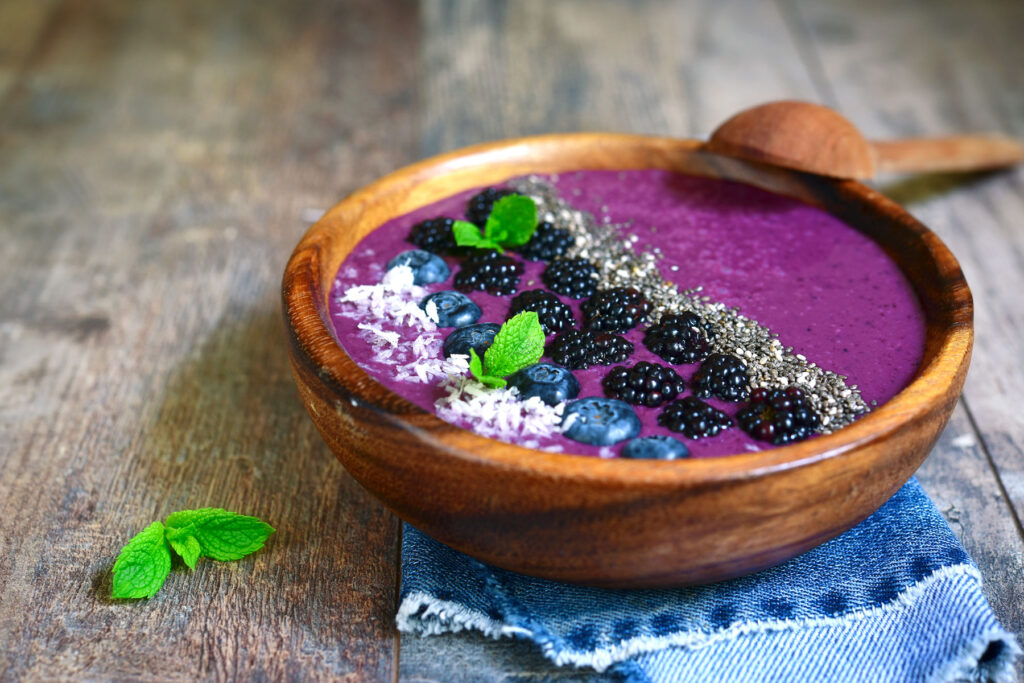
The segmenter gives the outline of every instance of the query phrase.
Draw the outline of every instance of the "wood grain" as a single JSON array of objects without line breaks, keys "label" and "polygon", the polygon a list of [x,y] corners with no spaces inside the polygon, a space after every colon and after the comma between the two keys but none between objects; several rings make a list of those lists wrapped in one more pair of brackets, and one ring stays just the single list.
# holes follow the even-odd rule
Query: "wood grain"
[{"label": "wood grain", "polygon": [[[305,215],[375,175],[414,158],[412,116],[417,22],[400,5],[308,3],[298,12],[288,3],[62,2],[26,54],[0,111],[0,210],[5,228],[0,286],[0,492],[0,679],[377,679],[393,677],[397,522],[337,467],[303,414],[289,376],[278,309],[277,282],[288,251],[310,220]],[[109,569],[120,546],[143,526],[181,507],[216,505],[260,515],[279,529],[263,552],[236,564],[202,562],[194,573],[176,569],[155,599],[133,603],[109,602]],[[0,25],[0,32],[27,30],[24,23]],[[395,40],[370,40],[386,30]]]},{"label": "wood grain", "polygon": [[[945,134],[979,128],[1024,136],[1023,5],[1015,0],[751,3],[740,0],[514,2],[240,3],[8,0],[0,9],[0,417],[0,678],[269,678],[287,668],[287,677],[430,680],[548,680],[565,676],[515,642],[439,637],[404,643],[398,668],[389,608],[394,592],[394,524],[333,463],[298,407],[283,358],[275,292],[287,252],[308,224],[342,195],[409,161],[464,145],[504,137],[559,131],[602,130],[705,137],[732,113],[758,102],[781,98],[813,99],[837,108],[872,137]],[[966,398],[920,476],[979,564],[997,614],[1022,637],[1019,563],[1024,551],[1012,510],[1024,507],[1024,428],[1016,411],[1024,323],[1015,293],[1024,289],[1020,173],[978,180],[946,176],[882,185],[952,245],[976,293],[978,337]],[[137,528],[183,501],[215,501],[288,517],[268,549],[245,564],[202,567],[201,588],[220,592],[192,602],[192,575],[173,573],[168,588],[181,598],[158,608],[109,606],[95,600],[117,547]],[[319,597],[274,598],[268,575],[283,560],[287,576],[314,570]],[[138,664],[122,657],[118,650],[141,632],[167,643]],[[254,418],[243,421],[219,401],[221,395],[240,401]],[[248,621],[226,613],[238,605],[250,611]],[[224,496],[227,481],[244,487]],[[319,532],[299,541],[298,529]]]},{"label": "wood grain", "polygon": [[[1024,289],[1024,238],[1015,223],[1024,210],[1024,172],[1019,170],[980,178],[945,175],[880,183],[882,191],[905,204],[948,243],[960,260],[976,298],[976,349],[964,394],[959,445],[948,439],[941,441],[922,473],[922,484],[937,501],[950,501],[950,505],[939,505],[980,566],[997,616],[1022,640],[1024,633],[1019,587],[1024,581],[1018,559],[1024,555],[1024,425],[1016,408],[1024,371],[1014,359],[1024,356],[1024,314],[1015,293]],[[865,2],[855,10],[840,3],[786,2],[806,44],[805,53],[831,86],[829,105],[839,107],[865,134],[874,137],[937,135],[972,129],[994,130],[1020,138],[1024,133],[1024,75],[1014,65],[1024,60],[1019,34],[1024,22],[1024,7],[1020,3],[989,1],[966,5],[946,0],[929,4],[926,12],[916,5]],[[963,459],[976,451],[984,461],[969,469]],[[1017,675],[1024,681],[1024,662],[1018,662]],[[908,34],[928,39],[907,41]]]}]

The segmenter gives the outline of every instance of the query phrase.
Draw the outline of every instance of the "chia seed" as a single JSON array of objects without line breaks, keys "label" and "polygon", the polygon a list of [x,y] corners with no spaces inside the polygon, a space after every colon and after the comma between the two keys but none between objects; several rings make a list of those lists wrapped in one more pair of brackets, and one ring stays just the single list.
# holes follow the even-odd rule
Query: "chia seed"
[{"label": "chia seed", "polygon": [[752,387],[779,388],[798,386],[820,419],[819,433],[827,434],[850,424],[859,416],[870,411],[856,385],[847,386],[845,376],[821,368],[782,344],[769,328],[740,313],[738,308],[730,308],[703,295],[701,287],[683,290],[663,278],[658,267],[661,251],[656,247],[647,252],[634,249],[638,238],[627,233],[632,223],[612,223],[607,215],[600,223],[589,213],[576,209],[558,196],[553,186],[538,176],[531,176],[511,182],[514,191],[532,197],[537,202],[539,219],[568,230],[577,240],[566,256],[587,258],[598,266],[600,288],[633,287],[643,292],[653,308],[648,324],[656,324],[665,314],[695,313],[714,326],[717,332],[712,342],[713,352],[737,355],[746,362]]}]

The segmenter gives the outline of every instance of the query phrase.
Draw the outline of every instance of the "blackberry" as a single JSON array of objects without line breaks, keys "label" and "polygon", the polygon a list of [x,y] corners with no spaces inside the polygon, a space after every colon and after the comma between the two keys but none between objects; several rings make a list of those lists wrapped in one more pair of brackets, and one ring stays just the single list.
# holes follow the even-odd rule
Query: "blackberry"
[{"label": "blackberry", "polygon": [[598,273],[596,267],[586,259],[580,258],[558,258],[548,264],[542,276],[543,282],[554,292],[577,299],[592,295],[596,289]]},{"label": "blackberry", "polygon": [[656,355],[673,364],[693,363],[707,358],[710,348],[710,338],[713,334],[713,328],[695,314],[688,312],[664,316],[659,323],[647,329],[643,341],[644,345]]},{"label": "blackberry", "polygon": [[572,310],[569,306],[561,301],[553,294],[544,290],[536,289],[523,292],[513,297],[507,319],[523,311],[532,311],[536,312],[545,334],[551,334],[575,326],[575,320]]},{"label": "blackberry", "polygon": [[485,225],[495,202],[503,197],[515,194],[513,190],[505,188],[498,188],[490,187],[473,196],[469,201],[466,212],[467,220],[475,224],[482,229]]},{"label": "blackberry", "polygon": [[576,370],[585,369],[593,365],[610,365],[624,361],[633,353],[634,345],[623,337],[609,333],[599,333],[589,330],[570,329],[558,335],[547,348],[547,355],[560,365]]},{"label": "blackberry", "polygon": [[550,261],[565,254],[575,243],[575,239],[567,229],[556,228],[551,222],[542,222],[537,227],[529,241],[517,250],[523,258],[533,261]]},{"label": "blackberry", "polygon": [[617,367],[604,377],[602,384],[606,396],[624,401],[631,404],[649,407],[656,407],[673,399],[685,390],[685,382],[673,369],[658,364],[642,361],[629,368],[623,366]]},{"label": "blackberry", "polygon": [[617,287],[598,292],[581,305],[585,328],[599,331],[626,331],[645,321],[651,309],[651,305],[640,291],[631,287]]},{"label": "blackberry", "polygon": [[690,439],[696,439],[714,436],[733,425],[733,420],[725,413],[693,396],[688,396],[668,404],[664,410],[657,418],[658,424],[663,426],[673,431],[680,432]]},{"label": "blackberry", "polygon": [[462,262],[462,267],[453,280],[455,288],[463,292],[477,290],[499,295],[510,295],[517,291],[523,268],[521,263],[509,257],[501,255],[496,250],[477,250]]},{"label": "blackberry", "polygon": [[437,217],[419,222],[412,227],[407,240],[422,249],[437,254],[454,254],[465,253],[465,248],[458,247],[454,239],[453,228],[454,219],[445,217]]},{"label": "blackberry", "polygon": [[795,387],[770,390],[762,388],[754,389],[750,394],[751,403],[740,411],[737,416],[740,426],[749,434],[756,439],[779,445],[806,439],[817,431],[820,423],[817,415],[800,389]]},{"label": "blackberry", "polygon": [[746,371],[746,364],[739,358],[733,355],[718,353],[712,353],[701,365],[699,369],[692,378],[692,385],[696,396],[703,398],[714,396],[726,401],[738,401],[745,400],[749,395],[749,378]]}]

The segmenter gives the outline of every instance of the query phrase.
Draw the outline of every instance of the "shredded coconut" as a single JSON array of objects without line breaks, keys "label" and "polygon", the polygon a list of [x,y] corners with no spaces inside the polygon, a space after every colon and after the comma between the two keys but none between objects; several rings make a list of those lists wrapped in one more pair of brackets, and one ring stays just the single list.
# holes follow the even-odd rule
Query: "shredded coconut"
[{"label": "shredded coconut", "polygon": [[418,303],[426,293],[425,289],[414,284],[414,276],[411,268],[407,266],[398,266],[386,272],[378,285],[357,285],[347,288],[337,301],[341,306],[342,314],[368,323],[385,321],[398,326],[418,327],[428,331],[436,330],[436,325]]},{"label": "shredded coconut", "polygon": [[514,443],[530,443],[539,445],[540,439],[549,438],[561,432],[561,421],[565,403],[549,406],[535,396],[521,401],[515,387],[497,388],[485,387],[474,379],[463,374],[450,374],[438,385],[447,394],[435,402],[437,416],[451,422],[469,423],[474,431],[482,435]]}]

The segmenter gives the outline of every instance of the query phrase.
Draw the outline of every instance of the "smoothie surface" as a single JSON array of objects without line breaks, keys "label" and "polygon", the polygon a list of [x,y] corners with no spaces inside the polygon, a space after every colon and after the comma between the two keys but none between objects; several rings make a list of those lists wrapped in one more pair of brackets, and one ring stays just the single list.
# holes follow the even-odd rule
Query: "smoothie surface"
[{"label": "smoothie surface", "polygon": [[[662,250],[659,268],[663,277],[684,289],[703,287],[701,294],[734,308],[772,330],[784,345],[821,367],[847,377],[870,405],[885,403],[910,382],[922,358],[925,332],[924,315],[915,293],[895,263],[871,239],[819,209],[747,185],[656,170],[635,171],[583,171],[544,177],[572,207],[589,212],[600,222],[620,224],[637,251]],[[432,413],[435,401],[445,393],[435,384],[398,381],[392,364],[377,361],[372,348],[359,334],[359,319],[346,315],[338,299],[350,286],[380,283],[386,263],[399,252],[417,248],[405,240],[411,227],[421,220],[442,216],[462,219],[471,189],[385,223],[362,240],[341,265],[330,299],[331,320],[342,348],[378,382]],[[640,436],[671,435],[686,444],[694,458],[773,448],[770,444],[750,438],[737,425],[714,437],[693,440],[659,426],[656,419],[662,408],[634,407],[644,426]],[[470,291],[469,295],[484,311],[479,322],[504,322],[511,298]],[[557,436],[541,440],[540,446],[583,455],[615,455],[623,444],[602,449]],[[600,381],[615,366],[599,366],[573,372],[581,386],[580,397],[604,395]],[[644,360],[669,365],[642,345],[643,325],[624,334],[637,347],[625,366]],[[520,259],[526,268],[518,290],[545,289],[540,277],[546,264]],[[428,292],[450,289],[460,260],[444,257],[453,272],[446,282],[426,286]],[[733,416],[742,405],[711,399],[707,402]],[[672,366],[688,381],[700,364]],[[419,334],[415,330],[396,328],[411,345]],[[579,300],[559,297],[572,306],[579,322]],[[452,330],[442,327],[438,332],[444,337]]]}]

